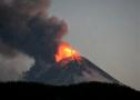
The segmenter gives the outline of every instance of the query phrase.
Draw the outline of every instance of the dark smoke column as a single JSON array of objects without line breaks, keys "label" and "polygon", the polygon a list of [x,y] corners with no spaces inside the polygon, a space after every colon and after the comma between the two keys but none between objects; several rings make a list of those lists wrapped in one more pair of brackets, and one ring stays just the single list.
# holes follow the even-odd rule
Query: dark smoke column
[{"label": "dark smoke column", "polygon": [[4,43],[12,48],[16,49],[34,58],[35,59],[37,64],[43,61],[44,62],[50,63],[54,63],[54,55],[56,51],[57,46],[62,37],[67,31],[67,26],[65,22],[58,19],[59,18],[53,17],[48,17],[46,13],[47,13],[47,9],[50,3],[50,0],[11,0],[11,2],[7,2],[7,0],[2,0],[0,3],[0,38]]}]

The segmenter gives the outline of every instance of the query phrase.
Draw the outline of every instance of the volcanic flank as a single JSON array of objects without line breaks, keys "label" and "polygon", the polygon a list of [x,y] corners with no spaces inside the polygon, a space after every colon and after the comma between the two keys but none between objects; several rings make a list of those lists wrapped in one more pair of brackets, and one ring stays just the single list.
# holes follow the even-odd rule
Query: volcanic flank
[{"label": "volcanic flank", "polygon": [[75,84],[83,82],[88,82],[93,81],[98,82],[113,83],[118,84],[119,82],[113,78],[108,74],[103,71],[95,65],[85,58],[83,57],[81,57],[81,61],[79,64],[79,62],[75,60],[71,60],[71,58],[69,58],[65,59],[58,63],[50,64],[44,64],[47,66],[42,66],[39,64],[37,64],[33,67],[32,67],[30,71],[26,73],[26,77],[25,77],[27,81],[34,82],[45,83],[53,85],[66,85]]},{"label": "volcanic flank", "polygon": [[58,85],[65,85],[78,83],[88,81],[98,81],[102,82],[119,83],[109,75],[100,69],[85,58],[80,56],[80,54],[75,50],[67,43],[62,40],[63,36],[67,33],[68,33],[68,28],[67,24],[64,20],[60,20],[56,17],[48,17],[48,14],[46,14],[48,6],[49,6],[50,2],[50,0],[29,0],[31,1],[23,0],[9,0],[12,2],[5,2],[8,0],[1,0],[4,2],[1,2],[0,7],[0,40],[8,46],[13,49],[13,48],[30,56],[34,58],[36,63],[35,64],[28,72],[24,73],[23,81],[38,82],[51,84]]}]

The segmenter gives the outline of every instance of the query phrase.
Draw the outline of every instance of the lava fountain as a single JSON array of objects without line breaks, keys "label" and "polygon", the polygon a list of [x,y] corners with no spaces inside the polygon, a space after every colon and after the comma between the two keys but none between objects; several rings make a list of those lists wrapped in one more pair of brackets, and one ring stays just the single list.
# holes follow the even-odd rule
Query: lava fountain
[{"label": "lava fountain", "polygon": [[69,43],[65,42],[61,42],[58,47],[57,52],[55,55],[56,62],[58,63],[65,59],[69,59],[69,61],[78,61],[78,62],[81,60],[81,56],[80,55],[76,50],[71,47]]}]

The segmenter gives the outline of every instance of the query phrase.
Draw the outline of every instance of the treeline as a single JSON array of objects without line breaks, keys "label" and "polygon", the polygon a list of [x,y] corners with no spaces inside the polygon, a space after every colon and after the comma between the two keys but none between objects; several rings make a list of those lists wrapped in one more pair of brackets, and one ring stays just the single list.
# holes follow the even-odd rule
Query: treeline
[{"label": "treeline", "polygon": [[140,92],[135,90],[131,88],[126,86],[122,86],[117,84],[99,83],[98,82],[84,83],[67,86],[55,86],[42,84],[38,83],[20,82],[9,82],[7,83],[0,83],[0,90],[1,96],[4,95],[10,96],[10,95],[15,97],[19,96],[23,96],[42,97],[48,98],[48,100],[65,100],[70,99],[72,100],[79,99],[77,100],[85,98],[85,100],[92,100],[95,98],[103,98],[107,99],[108,98],[115,99],[117,98],[122,99],[122,97],[130,98],[129,97],[135,98],[140,96]]}]

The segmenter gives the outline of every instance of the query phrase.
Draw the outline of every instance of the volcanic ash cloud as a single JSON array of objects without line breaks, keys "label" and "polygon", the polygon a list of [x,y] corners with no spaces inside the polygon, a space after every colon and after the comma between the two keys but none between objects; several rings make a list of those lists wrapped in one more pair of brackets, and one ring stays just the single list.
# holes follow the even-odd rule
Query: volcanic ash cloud
[{"label": "volcanic ash cloud", "polygon": [[[50,63],[54,63],[55,61],[55,54],[57,50],[57,48],[60,42],[62,37],[67,33],[68,29],[66,22],[62,20],[60,20],[56,17],[48,17],[48,15],[47,11],[50,5],[50,0],[1,0],[0,3],[0,41],[2,41],[5,45],[9,47],[10,48],[6,50],[8,51],[12,51],[14,49],[27,55],[33,58],[34,58],[36,63],[43,63],[41,62]],[[6,52],[8,53],[7,56],[10,52]]]}]

